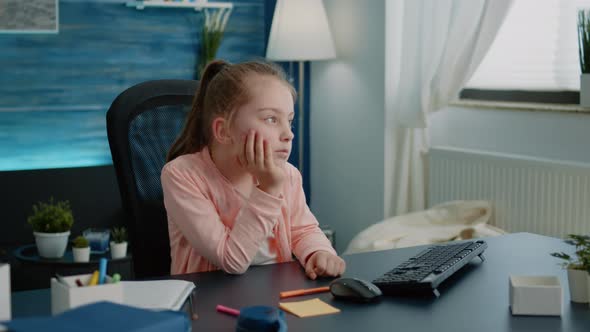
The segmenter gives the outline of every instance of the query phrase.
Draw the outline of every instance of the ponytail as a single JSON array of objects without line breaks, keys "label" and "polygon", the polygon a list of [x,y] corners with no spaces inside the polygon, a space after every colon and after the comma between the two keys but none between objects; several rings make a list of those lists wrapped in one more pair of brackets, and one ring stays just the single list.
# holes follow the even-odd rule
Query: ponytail
[{"label": "ponytail", "polygon": [[184,127],[180,135],[174,142],[167,155],[166,161],[168,162],[183,154],[199,151],[204,147],[209,144],[210,135],[209,134],[210,129],[206,128],[204,108],[206,93],[211,81],[228,63],[222,60],[214,60],[207,65],[204,70],[197,90],[193,101],[192,108],[188,116]]}]

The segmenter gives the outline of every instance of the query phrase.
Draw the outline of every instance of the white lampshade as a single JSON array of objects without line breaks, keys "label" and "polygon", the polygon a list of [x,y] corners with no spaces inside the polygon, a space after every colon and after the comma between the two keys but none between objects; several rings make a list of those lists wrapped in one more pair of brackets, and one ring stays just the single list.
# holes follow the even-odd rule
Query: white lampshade
[{"label": "white lampshade", "polygon": [[286,61],[298,61],[317,60],[335,58],[335,51],[331,33],[329,27],[325,10],[322,0],[278,0],[275,8],[267,50],[266,57],[271,60]]}]

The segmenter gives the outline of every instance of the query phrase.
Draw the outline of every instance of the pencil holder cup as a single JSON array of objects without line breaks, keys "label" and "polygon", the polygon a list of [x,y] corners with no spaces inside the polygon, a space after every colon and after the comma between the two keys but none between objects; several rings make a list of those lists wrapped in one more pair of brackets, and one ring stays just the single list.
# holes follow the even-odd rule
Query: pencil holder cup
[{"label": "pencil holder cup", "polygon": [[252,306],[240,309],[240,314],[237,321],[236,332],[252,332],[256,331],[281,332],[287,332],[287,325],[285,317],[285,313],[281,310],[274,307],[266,306]]},{"label": "pencil holder cup", "polygon": [[[106,275],[106,283],[92,286],[87,286],[93,274],[84,274],[78,275],[62,277],[60,281],[55,278],[51,278],[51,304],[52,314],[54,315],[73,308],[86,304],[102,301],[108,301],[122,304],[124,299],[123,295],[123,291],[121,283],[111,283],[112,279]],[[83,285],[81,288],[77,284],[77,280]]]}]

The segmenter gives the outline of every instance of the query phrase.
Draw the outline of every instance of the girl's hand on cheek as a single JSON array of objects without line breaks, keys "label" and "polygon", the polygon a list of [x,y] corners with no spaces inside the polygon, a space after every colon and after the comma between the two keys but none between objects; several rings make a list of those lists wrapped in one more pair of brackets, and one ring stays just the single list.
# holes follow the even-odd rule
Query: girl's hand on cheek
[{"label": "girl's hand on cheek", "polygon": [[274,161],[272,149],[267,141],[260,134],[251,129],[244,139],[243,144],[243,151],[238,156],[239,163],[258,180],[260,189],[274,196],[279,196],[283,182],[286,176],[283,168],[276,165]]}]

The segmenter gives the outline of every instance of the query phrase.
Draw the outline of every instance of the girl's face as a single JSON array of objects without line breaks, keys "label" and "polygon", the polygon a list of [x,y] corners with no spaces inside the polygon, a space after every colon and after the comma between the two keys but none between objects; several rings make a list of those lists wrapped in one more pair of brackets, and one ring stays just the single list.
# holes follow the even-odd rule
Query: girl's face
[{"label": "girl's face", "polygon": [[245,83],[250,89],[250,102],[239,107],[234,114],[230,130],[236,153],[243,151],[245,137],[251,129],[266,140],[272,150],[275,162],[286,162],[291,152],[292,141],[294,137],[291,126],[294,116],[294,107],[293,98],[287,86],[277,78],[266,75],[253,74],[246,78]]}]

